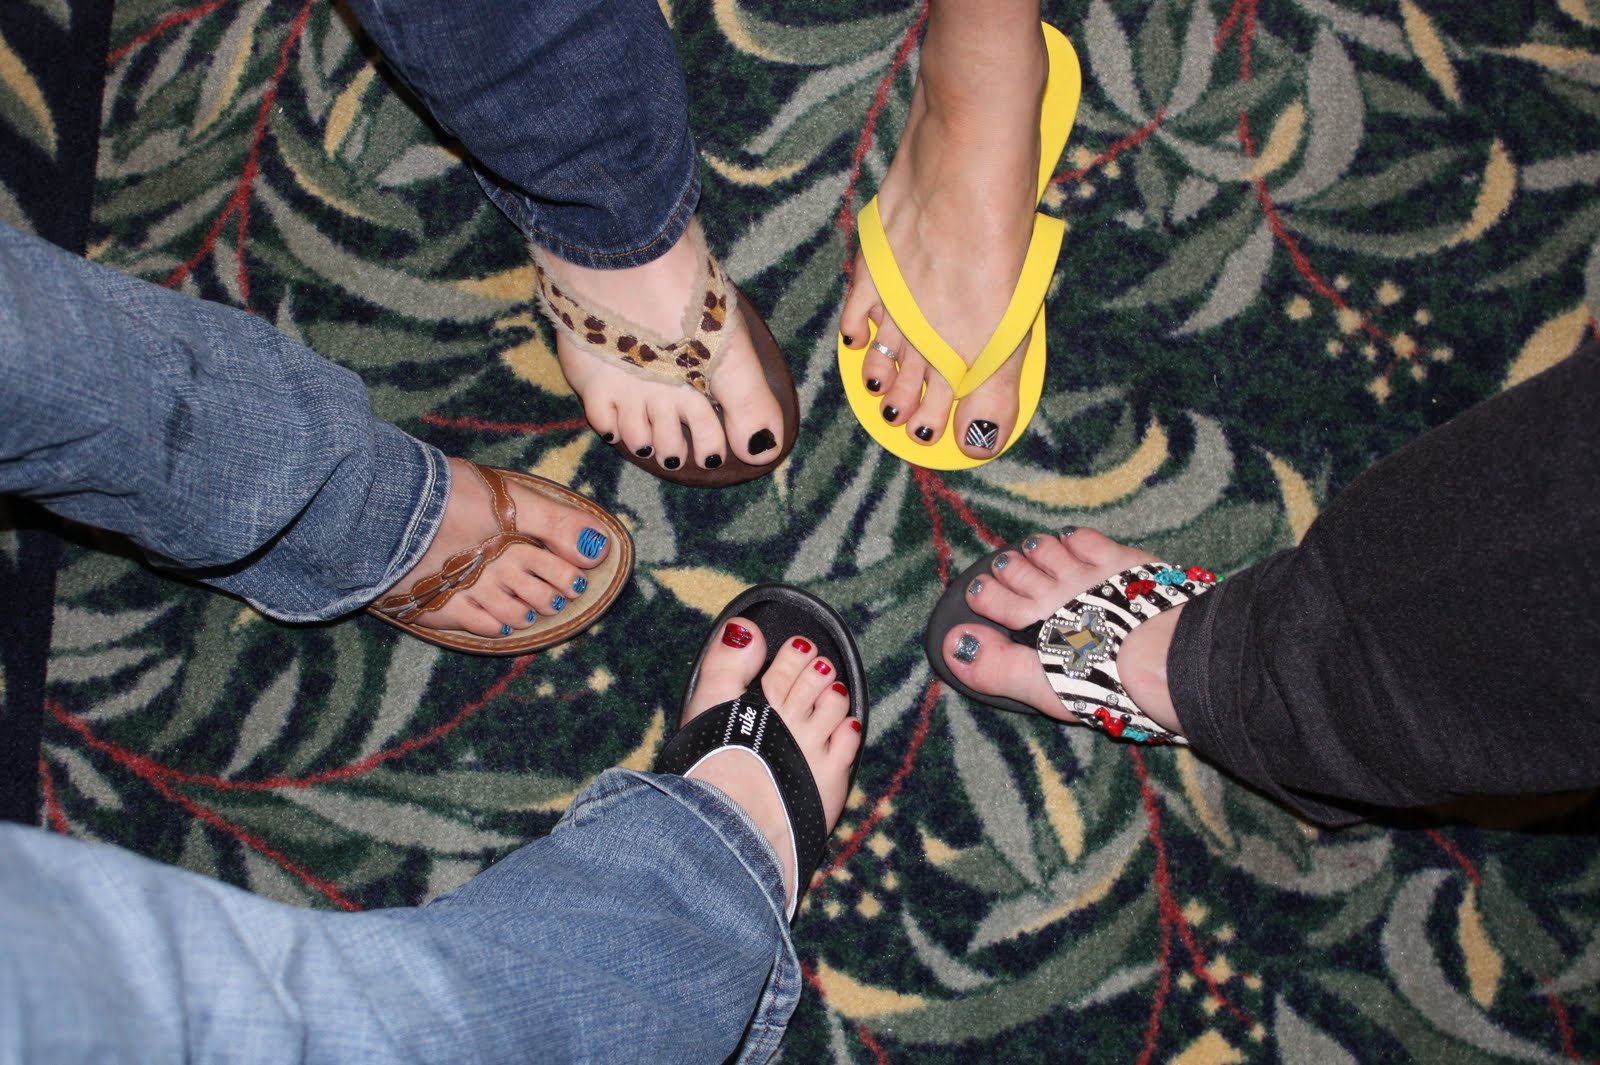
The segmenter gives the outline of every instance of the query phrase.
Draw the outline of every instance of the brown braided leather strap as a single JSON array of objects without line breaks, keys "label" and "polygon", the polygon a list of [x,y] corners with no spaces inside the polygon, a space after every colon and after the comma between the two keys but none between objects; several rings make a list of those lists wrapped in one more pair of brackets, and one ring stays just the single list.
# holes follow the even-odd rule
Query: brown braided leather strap
[{"label": "brown braided leather strap", "polygon": [[565,332],[584,349],[614,357],[645,376],[674,384],[685,383],[708,395],[708,379],[727,344],[730,303],[737,299],[730,291],[725,272],[708,250],[698,222],[692,222],[688,235],[702,262],[694,290],[701,295],[685,308],[681,339],[671,340],[631,321],[619,312],[593,304],[586,305],[557,285],[544,266],[545,251],[534,246],[533,254],[540,308],[556,328]]},{"label": "brown braided leather strap", "polygon": [[535,537],[516,531],[516,507],[503,478],[497,470],[473,464],[473,468],[490,492],[498,531],[474,547],[450,556],[437,572],[414,583],[408,591],[391,593],[372,604],[373,609],[397,621],[408,622],[422,615],[443,608],[456,593],[472,587],[492,561],[513,545],[524,544],[542,548],[547,546]]}]

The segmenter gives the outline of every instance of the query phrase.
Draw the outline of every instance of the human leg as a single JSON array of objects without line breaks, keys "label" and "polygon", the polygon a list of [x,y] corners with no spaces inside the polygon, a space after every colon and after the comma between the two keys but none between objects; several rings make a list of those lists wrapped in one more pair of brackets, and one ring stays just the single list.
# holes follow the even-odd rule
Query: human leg
[{"label": "human leg", "polygon": [[[738,1048],[743,1062],[770,1058],[799,997],[801,978],[785,915],[807,872],[778,857],[797,851],[767,763],[736,749],[701,758],[686,776],[610,770],[582,793],[551,835],[516,851],[461,888],[421,908],[344,914],[298,910],[110,848],[16,827],[0,827],[0,1060],[180,1060],[206,1062],[524,1061],[724,1061]],[[752,618],[731,617],[734,634],[707,646],[682,726],[754,690],[770,705],[769,738],[783,728],[801,753],[829,830],[840,816],[860,740],[859,721],[846,715],[861,695],[841,690],[833,663],[791,636],[768,652],[766,635]]]},{"label": "human leg", "polygon": [[[362,380],[246,313],[175,293],[85,261],[14,229],[0,226],[0,480],[0,492],[28,496],[68,519],[125,534],[163,566],[180,568],[287,621],[319,620],[343,614],[433,571],[435,564],[496,530],[486,491],[473,477],[454,476],[444,455],[372,415]],[[578,540],[590,523],[571,508],[528,493],[518,498],[518,522],[550,535],[551,550],[519,548],[496,567],[495,580],[479,580],[476,605],[467,598],[429,619],[440,626],[495,635],[507,624],[522,628],[527,610],[549,615],[552,600],[608,554],[585,557]]]},{"label": "human leg", "polygon": [[[899,148],[878,192],[876,209],[905,285],[933,329],[969,367],[991,339],[1023,274],[1041,192],[1039,173],[1052,171],[1056,158],[1041,159],[1047,71],[1056,93],[1070,73],[1076,82],[1076,60],[1048,60],[1036,0],[935,0],[930,5],[917,82]],[[953,428],[961,455],[984,461],[1004,450],[1017,423],[1026,340],[1015,345],[1002,365],[958,403],[947,372],[938,371],[886,305],[887,291],[863,255],[858,255],[840,322],[844,346],[858,351],[862,382],[886,424],[903,428],[910,442],[932,448]],[[879,330],[869,348],[869,319]],[[1054,96],[1050,107],[1061,110],[1065,103]],[[915,456],[917,445],[899,453]]]},{"label": "human leg", "polygon": [[715,479],[745,479],[770,470],[794,441],[793,382],[764,365],[757,351],[766,329],[747,302],[729,300],[725,355],[707,375],[706,390],[655,379],[589,342],[583,318],[636,326],[671,339],[694,335],[685,326],[686,311],[699,314],[705,254],[689,227],[699,196],[698,160],[687,122],[687,90],[669,29],[655,0],[470,3],[441,5],[420,0],[357,0],[351,5],[392,66],[469,151],[484,191],[531,240],[536,260],[554,284],[591,310],[572,323],[556,320],[557,355],[594,428],[628,458],[670,479],[697,481],[688,467],[721,471]]},{"label": "human leg", "polygon": [[[1372,807],[1411,807],[1461,795],[1563,790],[1600,784],[1600,755],[1580,738],[1600,726],[1600,698],[1578,666],[1600,642],[1600,618],[1591,610],[1600,576],[1581,564],[1582,549],[1600,536],[1600,433],[1590,411],[1600,388],[1600,347],[1591,346],[1543,374],[1478,406],[1377,464],[1330,503],[1299,546],[1236,574],[1214,591],[1134,630],[1118,656],[1127,693],[1151,716],[1164,713],[1197,752],[1315,820],[1346,823]],[[960,592],[976,613],[1008,629],[1022,628],[1105,575],[1150,557],[1085,531],[1067,538],[1036,537],[1050,564],[1008,564]],[[967,624],[941,634],[929,653],[953,676],[979,693],[996,694],[1059,716],[1059,706],[1032,652],[991,626]],[[1058,547],[1071,552],[1071,565],[1057,565]]]}]

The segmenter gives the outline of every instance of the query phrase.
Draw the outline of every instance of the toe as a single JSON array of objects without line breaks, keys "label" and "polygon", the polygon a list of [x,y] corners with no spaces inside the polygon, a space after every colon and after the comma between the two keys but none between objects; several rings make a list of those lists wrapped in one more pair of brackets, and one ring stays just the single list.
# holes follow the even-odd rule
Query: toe
[{"label": "toe", "polygon": [[[658,399],[651,410],[651,456],[659,466],[668,471],[682,469],[690,450],[689,440],[684,434],[682,420],[687,408],[694,404],[680,402],[681,397],[675,394],[685,390],[674,389]],[[710,413],[708,404],[696,395],[695,400]]]},{"label": "toe", "polygon": [[596,526],[592,516],[508,481],[516,505],[518,530],[535,537],[553,554],[570,566],[549,562],[532,567],[534,573],[544,578],[557,589],[571,587],[578,575],[577,570],[593,568],[609,553],[609,537]]},{"label": "toe", "polygon": [[689,454],[684,457],[685,462],[692,461],[702,468],[714,469],[720,466],[728,453],[722,422],[708,400],[696,392],[684,397],[684,401],[680,403],[679,417],[682,424],[687,430]]},{"label": "toe", "polygon": [[882,395],[893,387],[899,369],[897,359],[906,342],[891,319],[885,318],[881,327],[868,347],[863,363],[863,381],[868,391],[877,395]]},{"label": "toe", "polygon": [[943,376],[937,373],[928,373],[926,379],[926,387],[919,405],[906,423],[907,432],[918,443],[928,445],[937,442],[944,434],[949,421],[951,405],[954,401],[953,391]]},{"label": "toe", "polygon": [[592,399],[588,398],[584,400],[585,415],[591,426],[606,444],[610,444],[620,438],[619,415],[616,405],[607,398],[595,394]]},{"label": "toe", "polygon": [[768,384],[747,329],[742,327],[742,309],[740,315],[741,325],[732,336],[710,382],[711,391],[722,408],[728,448],[743,461],[755,465],[763,465],[773,461],[779,456],[784,434],[782,411]]},{"label": "toe", "polygon": [[776,707],[785,704],[797,681],[818,659],[818,651],[813,642],[802,636],[794,636],[787,639],[783,646],[779,648],[762,681],[763,691],[769,702]]},{"label": "toe", "polygon": [[1037,655],[1031,647],[1012,642],[1008,636],[986,626],[959,625],[946,634],[942,648],[944,662],[958,680],[979,693],[1003,697],[1023,703],[1051,716],[1060,717],[1064,715],[1058,699],[1046,679]]},{"label": "toe", "polygon": [[[963,591],[966,601],[976,613],[1009,629],[1019,629],[1040,620],[1052,611],[1059,603],[1044,604],[1029,593],[1039,582],[1040,572],[1024,561],[1016,560],[1015,552],[998,556],[991,564],[990,572],[972,579]],[[1032,572],[1022,576],[1034,578],[1031,584],[1007,576],[1024,565]],[[1011,560],[1009,565],[995,568],[1002,559]]]},{"label": "toe", "polygon": [[1014,429],[1017,421],[1022,357],[1016,353],[975,390],[957,405],[954,423],[960,449],[971,458],[990,458],[1004,448]]},{"label": "toe", "polygon": [[892,425],[905,425],[916,412],[921,402],[924,382],[929,372],[928,364],[910,343],[904,343],[900,350],[901,355],[898,373],[887,389],[880,408],[885,421]]},{"label": "toe", "polygon": [[761,630],[750,619],[737,616],[726,621],[711,641],[701,662],[694,693],[685,709],[683,721],[687,722],[702,711],[740,696],[750,687],[765,660],[766,644]]}]

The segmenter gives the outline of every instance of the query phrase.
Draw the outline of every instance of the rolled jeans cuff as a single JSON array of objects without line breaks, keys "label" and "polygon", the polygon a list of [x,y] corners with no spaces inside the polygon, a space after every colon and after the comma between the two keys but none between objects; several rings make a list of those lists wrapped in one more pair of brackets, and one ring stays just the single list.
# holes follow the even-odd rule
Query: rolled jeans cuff
[{"label": "rolled jeans cuff", "polygon": [[799,961],[790,934],[781,864],[774,850],[744,810],[723,792],[704,782],[683,777],[616,768],[601,775],[574,804],[575,809],[586,800],[602,798],[609,792],[623,792],[641,783],[669,796],[701,821],[728,848],[766,898],[778,940],[773,971],[764,988],[734,1065],[753,1065],[769,1060],[775,1053],[800,998],[802,983]]}]

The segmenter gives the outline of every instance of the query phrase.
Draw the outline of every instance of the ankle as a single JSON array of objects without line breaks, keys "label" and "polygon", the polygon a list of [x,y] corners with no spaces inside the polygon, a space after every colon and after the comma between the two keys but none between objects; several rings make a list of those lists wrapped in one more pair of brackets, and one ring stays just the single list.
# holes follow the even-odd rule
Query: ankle
[{"label": "ankle", "polygon": [[1172,732],[1183,735],[1183,729],[1171,697],[1167,672],[1167,657],[1182,609],[1181,606],[1160,614],[1135,629],[1124,641],[1117,657],[1117,666],[1122,685],[1139,710],[1153,721]]}]

